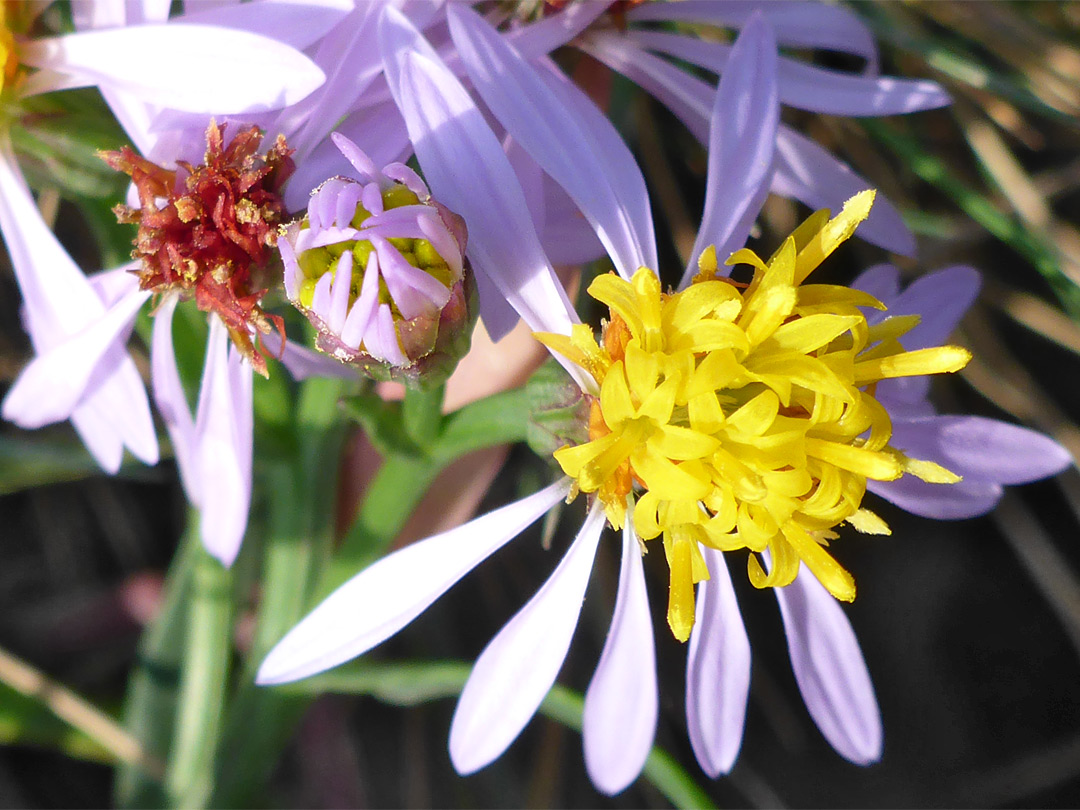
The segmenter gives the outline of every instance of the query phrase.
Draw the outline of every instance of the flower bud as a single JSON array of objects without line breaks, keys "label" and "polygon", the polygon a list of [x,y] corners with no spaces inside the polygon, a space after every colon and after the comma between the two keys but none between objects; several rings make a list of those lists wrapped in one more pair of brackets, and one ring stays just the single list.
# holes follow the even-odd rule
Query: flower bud
[{"label": "flower bud", "polygon": [[283,228],[278,243],[285,270],[285,288],[290,301],[316,326],[318,349],[376,379],[391,379],[415,385],[434,384],[445,379],[468,348],[475,310],[475,287],[465,259],[466,231],[463,219],[433,200],[423,180],[407,166],[395,162],[378,171],[367,155],[345,137],[334,135],[335,143],[359,174],[359,179],[333,177],[312,193],[306,217]]}]

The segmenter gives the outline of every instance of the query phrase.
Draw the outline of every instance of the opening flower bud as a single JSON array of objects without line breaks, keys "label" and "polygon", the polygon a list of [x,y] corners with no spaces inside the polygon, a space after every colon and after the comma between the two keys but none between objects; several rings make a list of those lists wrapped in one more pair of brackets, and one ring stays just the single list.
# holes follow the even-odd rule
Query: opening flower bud
[{"label": "opening flower bud", "polygon": [[413,385],[433,385],[445,379],[468,348],[475,311],[475,290],[465,257],[466,231],[463,219],[433,200],[423,180],[407,166],[396,162],[378,170],[367,155],[349,140],[335,133],[334,142],[358,172],[358,179],[333,177],[312,193],[306,216],[282,229],[278,244],[285,270],[285,288],[290,301],[307,316],[318,332],[317,345],[322,351],[376,379],[393,379]]}]

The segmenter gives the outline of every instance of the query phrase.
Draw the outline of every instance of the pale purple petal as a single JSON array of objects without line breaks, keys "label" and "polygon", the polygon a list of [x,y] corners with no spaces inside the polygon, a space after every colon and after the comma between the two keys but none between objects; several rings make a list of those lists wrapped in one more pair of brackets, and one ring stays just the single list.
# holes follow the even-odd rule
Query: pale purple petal
[{"label": "pale purple petal", "polygon": [[703,217],[691,256],[680,286],[685,286],[698,271],[697,260],[708,245],[715,245],[718,260],[723,263],[731,253],[742,247],[767,195],[772,176],[776,134],[779,121],[776,68],[776,44],[771,30],[759,15],[754,15],[732,48],[732,65],[724,74],[718,86],[711,116],[707,181]]},{"label": "pale purple petal", "polygon": [[347,313],[352,281],[353,254],[348,249],[340,256],[335,270],[333,286],[331,292],[329,307],[325,317],[325,321],[332,332],[339,333],[345,321]]},{"label": "pale purple petal", "polygon": [[[894,265],[883,263],[869,267],[859,275],[850,286],[856,289],[861,290],[873,296],[886,305],[900,293],[900,272]],[[866,312],[868,321],[874,322],[878,314],[876,310]]]},{"label": "pale purple petal", "polygon": [[883,739],[881,718],[870,676],[853,630],[841,606],[804,566],[794,581],[786,587],[774,588],[781,612],[794,674],[808,710],[824,736],[839,754],[855,764],[871,764],[881,758]]},{"label": "pale purple petal", "polygon": [[[114,344],[107,352],[91,379],[86,392],[71,414],[72,423],[84,422],[87,412],[96,410],[101,419],[110,423],[110,428],[138,459],[149,465],[157,464],[159,458],[157,439],[145,387],[133,361],[122,344]],[[111,473],[117,471],[109,467],[104,468]],[[85,432],[80,428],[80,433],[85,439]]]},{"label": "pale purple petal", "polygon": [[612,32],[600,32],[590,35],[578,43],[579,48],[637,84],[664,104],[679,118],[702,144],[708,144],[709,119],[715,96],[714,87],[663,59],[640,48],[630,39]]},{"label": "pale purple petal", "polygon": [[131,271],[139,268],[139,262],[132,262],[112,270],[99,272],[86,278],[106,309],[113,306],[123,297],[136,291],[139,285],[138,277]]},{"label": "pale purple petal", "polygon": [[42,328],[30,336],[38,352],[49,348],[100,318],[104,312],[104,307],[85,277],[44,222],[20,172],[9,139],[0,133],[0,228],[25,305],[33,311],[32,320]]},{"label": "pale purple petal", "polygon": [[205,549],[225,566],[230,566],[238,553],[247,524],[251,490],[251,429],[249,413],[252,407],[251,368],[236,351],[229,352],[229,335],[220,319],[212,317],[196,423],[196,452],[193,460],[200,490],[200,534]]},{"label": "pale purple petal", "polygon": [[380,560],[341,586],[296,626],[271,651],[259,669],[257,681],[262,684],[281,683],[300,679],[333,667],[358,656],[398,632],[475,567],[529,526],[569,493],[570,480],[565,477],[534,494],[450,530],[412,544]]},{"label": "pale purple petal", "polygon": [[876,69],[877,51],[873,37],[869,30],[854,13],[847,8],[815,2],[763,2],[751,0],[683,0],[677,3],[645,3],[637,6],[628,13],[628,19],[634,22],[679,20],[711,23],[722,26],[739,27],[745,24],[754,12],[762,11],[781,43],[798,47],[817,48],[856,54],[867,59],[871,67]]},{"label": "pale purple petal", "polygon": [[878,319],[885,316],[916,314],[920,316],[920,323],[899,339],[906,349],[913,350],[938,346],[946,342],[963,316],[977,298],[981,283],[981,274],[970,266],[954,266],[921,276],[900,293],[889,300],[881,299],[888,307],[887,313],[877,315]]},{"label": "pale purple petal", "polygon": [[[882,116],[908,113],[937,108],[950,103],[950,98],[937,83],[924,80],[907,80],[889,77],[868,77],[816,67],[790,58],[781,57],[778,62],[778,85],[780,102],[784,105],[819,113],[842,116]],[[732,46],[721,43],[664,31],[636,31],[629,34],[640,46],[690,62],[718,74],[730,67]]]},{"label": "pale purple petal", "polygon": [[689,738],[696,757],[703,770],[713,779],[730,771],[741,748],[751,676],[751,653],[749,641],[723,554],[707,547],[701,547],[711,578],[698,586],[695,622],[689,641],[686,684],[686,707]]},{"label": "pale purple petal", "polygon": [[261,337],[264,346],[272,356],[284,365],[294,380],[300,381],[313,377],[326,377],[353,380],[357,377],[355,370],[326,355],[286,339],[283,350],[281,338],[275,330]]},{"label": "pale purple petal", "polygon": [[[74,33],[25,43],[19,54],[25,64],[73,75],[88,85],[103,85],[126,91],[148,102],[188,112],[228,114],[279,108],[298,102],[322,84],[325,77],[322,71],[302,53],[265,36],[203,25],[153,24]],[[163,54],[199,54],[198,58],[187,59],[179,70],[175,59],[163,58]]]},{"label": "pale purple petal", "polygon": [[179,297],[175,295],[169,295],[164,297],[155,315],[153,326],[151,349],[151,373],[152,389],[155,403],[168,431],[183,485],[189,501],[199,506],[201,483],[195,468],[196,440],[195,423],[179,376],[172,339],[172,321]]},{"label": "pale purple petal", "polygon": [[95,374],[113,346],[124,346],[136,314],[150,294],[138,291],[123,299],[95,322],[34,358],[22,371],[3,400],[2,416],[24,428],[37,428],[50,423],[67,419],[83,397]]},{"label": "pale purple petal", "polygon": [[1029,429],[998,420],[975,416],[936,416],[913,421],[896,420],[890,444],[917,458],[934,461],[962,476],[1009,485],[1027,483],[1057,474],[1069,466],[1073,461],[1067,450],[1047,436]]},{"label": "pale purple petal", "polygon": [[271,38],[301,51],[318,41],[341,22],[352,7],[350,0],[259,0],[255,2],[241,3],[206,8],[201,3],[195,4],[189,3],[187,13],[175,19],[174,23],[209,25],[241,30]]},{"label": "pale purple petal", "polygon": [[70,420],[81,440],[100,467],[109,474],[115,474],[119,471],[123,457],[123,441],[111,419],[111,414],[95,406],[89,399],[75,409],[71,415]]},{"label": "pale purple petal", "polygon": [[598,501],[591,509],[577,537],[554,572],[537,593],[501,630],[480,655],[465,686],[455,711],[450,733],[449,748],[452,763],[460,774],[470,774],[484,767],[502,754],[528,723],[553,684],[564,660],[577,624],[605,517]]},{"label": "pale purple petal", "polygon": [[414,266],[404,259],[399,250],[380,236],[372,235],[368,237],[378,253],[380,271],[394,302],[405,319],[410,319],[442,307],[449,298],[450,292],[442,283],[423,270]]},{"label": "pale purple petal", "polygon": [[540,20],[511,31],[504,35],[525,58],[533,59],[546,55],[558,47],[567,43],[575,36],[586,29],[591,23],[608,10],[607,4],[600,2],[568,3],[561,12],[547,16]]},{"label": "pale purple petal", "polygon": [[394,323],[394,317],[388,304],[380,304],[376,310],[370,330],[365,334],[365,349],[377,359],[384,360],[393,365],[400,366],[405,365],[410,362],[401,349]]},{"label": "pale purple petal", "polygon": [[451,34],[476,89],[496,118],[556,182],[563,186],[595,228],[620,274],[629,279],[640,266],[657,267],[657,258],[651,213],[644,181],[637,163],[611,123],[580,90],[571,84],[556,68],[539,71],[524,60],[500,34],[468,7],[452,6],[448,12]]},{"label": "pale purple petal", "polygon": [[655,734],[658,712],[658,695],[654,640],[641,552],[631,519],[628,514],[623,532],[621,569],[613,618],[600,660],[585,695],[583,721],[583,739],[586,769],[594,785],[609,796],[625,789],[637,778],[650,752]]},{"label": "pale purple petal", "polygon": [[379,5],[368,2],[355,3],[355,9],[322,40],[315,55],[315,62],[327,73],[327,79],[321,88],[299,104],[283,111],[278,121],[278,127],[281,131],[294,133],[289,141],[297,150],[297,162],[302,163],[318,143],[324,140],[329,129],[353,108],[380,75],[381,63],[377,49],[373,45]]},{"label": "pale purple petal", "polygon": [[[382,165],[401,158],[411,151],[405,124],[392,100],[351,114],[336,129],[351,140],[365,144],[365,150],[376,165]],[[305,160],[300,162],[295,173],[286,184],[285,201],[290,212],[300,209],[306,205],[309,193],[328,177],[350,174],[350,165],[335,144],[328,139],[319,143]]]},{"label": "pale purple petal", "polygon": [[359,347],[365,336],[378,307],[379,277],[379,269],[377,253],[371,252],[364,274],[359,295],[356,302],[352,306],[341,332],[341,338],[345,345],[355,348]]},{"label": "pale purple petal", "polygon": [[979,479],[966,479],[954,484],[930,484],[908,474],[899,479],[887,482],[867,481],[868,490],[913,514],[937,520],[965,519],[985,514],[993,509],[1004,494],[1004,487],[993,482]]},{"label": "pale purple petal", "polygon": [[460,83],[433,54],[425,56],[418,49],[430,50],[405,18],[390,7],[385,12],[380,30],[387,75],[408,127],[426,177],[436,199],[463,217],[470,227],[468,253],[480,281],[491,280],[533,329],[567,334],[577,317],[541,248],[520,188],[502,148]]},{"label": "pale purple petal", "polygon": [[[786,126],[780,125],[776,146],[777,168],[772,190],[782,195],[796,198],[815,209],[828,208],[835,212],[840,210],[844,202],[859,192],[871,187],[869,183],[815,142]],[[915,255],[915,239],[903,221],[899,213],[885,197],[879,194],[869,216],[859,227],[857,233],[860,237],[887,250],[907,256]]]}]

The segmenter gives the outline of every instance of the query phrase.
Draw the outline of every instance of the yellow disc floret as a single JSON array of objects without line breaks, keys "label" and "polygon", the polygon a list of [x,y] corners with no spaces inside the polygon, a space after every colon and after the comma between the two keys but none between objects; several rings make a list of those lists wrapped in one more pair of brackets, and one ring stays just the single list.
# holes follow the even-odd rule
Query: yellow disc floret
[{"label": "yellow disc floret", "polygon": [[[587,442],[557,450],[554,458],[584,493],[596,493],[612,526],[621,527],[634,500],[633,526],[643,542],[662,536],[670,573],[668,620],[675,637],[686,641],[694,621],[694,584],[709,577],[700,545],[724,551],[749,548],[748,574],[755,587],[789,585],[803,562],[836,598],[849,601],[855,597],[854,579],[826,550],[834,528],[844,521],[863,533],[889,534],[885,521],[861,506],[867,480],[889,481],[908,473],[936,483],[956,482],[960,478],[932,462],[911,459],[889,444],[892,430],[888,414],[872,393],[881,379],[957,371],[971,358],[966,349],[950,346],[906,352],[898,339],[919,322],[915,316],[892,317],[870,326],[859,307],[886,309],[875,297],[847,287],[801,283],[868,215],[875,194],[870,190],[851,199],[835,219],[824,210],[807,219],[767,262],[746,248],[730,256],[728,264],[751,264],[755,275],[747,286],[718,276],[714,249],[703,252],[693,284],[681,292],[664,294],[654,271],[641,267],[630,282],[610,274],[595,279],[588,292],[612,313],[599,344],[587,326],[576,326],[570,336],[539,334],[540,341],[582,366],[595,380]],[[767,569],[756,555],[769,553]]]},{"label": "yellow disc floret", "polygon": [[6,3],[0,2],[0,93],[7,86],[9,86],[15,77],[18,65],[15,40],[13,34],[8,25]]}]

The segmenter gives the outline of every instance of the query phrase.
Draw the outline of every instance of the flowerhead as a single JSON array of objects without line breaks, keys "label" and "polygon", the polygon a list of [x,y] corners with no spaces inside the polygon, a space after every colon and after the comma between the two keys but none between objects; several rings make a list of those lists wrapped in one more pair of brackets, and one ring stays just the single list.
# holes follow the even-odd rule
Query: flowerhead
[{"label": "flowerhead", "polygon": [[629,282],[609,273],[593,282],[588,292],[611,309],[599,343],[586,326],[577,326],[571,336],[539,335],[540,339],[590,372],[600,393],[592,397],[588,442],[556,451],[555,459],[582,492],[595,493],[615,529],[624,524],[628,501],[636,501],[633,516],[636,535],[645,541],[662,536],[670,571],[668,621],[677,639],[687,641],[694,619],[694,584],[709,577],[700,547],[771,554],[769,573],[752,553],[748,573],[756,587],[788,585],[804,563],[836,598],[851,602],[856,593],[853,579],[824,548],[842,522],[873,535],[889,533],[882,519],[861,505],[868,480],[892,481],[906,472],[941,484],[960,480],[937,464],[910,458],[889,443],[892,428],[887,410],[873,397],[873,385],[884,379],[954,371],[966,365],[970,353],[955,346],[906,352],[898,339],[918,322],[915,318],[887,319],[871,329],[858,306],[885,307],[874,298],[845,287],[802,283],[870,211],[872,191],[852,199],[835,219],[820,211],[789,238],[767,263],[748,249],[733,254],[727,264],[748,263],[755,269],[752,280],[744,286],[716,275],[715,252],[704,252],[695,282],[680,292],[664,294],[653,271],[641,267]]},{"label": "flowerhead", "polygon": [[335,141],[360,175],[360,180],[335,176],[313,191],[305,217],[283,229],[279,245],[285,269],[285,289],[291,301],[316,327],[320,349],[344,363],[353,365],[372,376],[424,383],[445,379],[466,349],[476,303],[469,303],[473,284],[464,259],[466,232],[462,219],[432,199],[425,182],[404,164],[394,163],[379,171],[364,152],[346,138],[335,134]]},{"label": "flowerhead", "polygon": [[260,373],[267,375],[266,362],[251,343],[253,334],[285,331],[280,318],[266,315],[259,302],[270,286],[269,262],[279,226],[286,218],[280,190],[292,171],[291,151],[281,135],[263,155],[258,152],[262,137],[257,127],[247,128],[226,142],[224,128],[211,121],[206,131],[205,162],[194,166],[181,160],[180,170],[169,170],[144,159],[128,147],[101,155],[111,168],[132,176],[142,207],[116,206],[118,221],[139,225],[132,257],[141,263],[136,271],[141,289],[160,295],[172,293],[194,299],[201,310],[215,314],[223,321],[234,343]]}]

